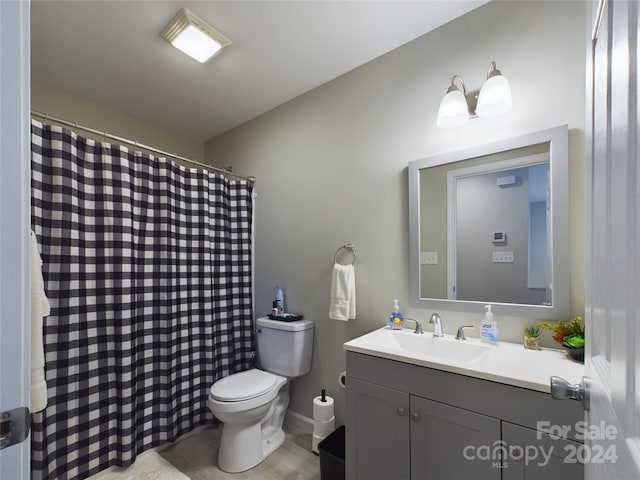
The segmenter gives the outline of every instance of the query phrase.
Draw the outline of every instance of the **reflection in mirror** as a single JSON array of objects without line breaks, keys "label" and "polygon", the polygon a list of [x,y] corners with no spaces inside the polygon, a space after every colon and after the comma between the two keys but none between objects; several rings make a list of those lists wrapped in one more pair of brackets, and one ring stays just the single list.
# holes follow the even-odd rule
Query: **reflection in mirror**
[{"label": "reflection in mirror", "polygon": [[[546,193],[549,162],[548,143],[537,146],[509,151],[506,159],[496,154],[420,170],[421,252],[442,252],[442,257],[448,260],[438,272],[438,264],[421,263],[421,297],[526,304],[550,303],[549,280],[547,265]],[[442,228],[433,228],[443,206],[447,204],[446,215],[447,224]],[[437,189],[437,183],[444,180],[446,189]],[[440,190],[440,198],[434,193]]]},{"label": "reflection in mirror", "polygon": [[479,304],[491,303],[499,305],[502,313],[553,319],[569,308],[567,137],[566,126],[541,132],[463,151],[415,161],[409,164],[410,216],[410,270],[411,302],[413,306],[480,312]]}]

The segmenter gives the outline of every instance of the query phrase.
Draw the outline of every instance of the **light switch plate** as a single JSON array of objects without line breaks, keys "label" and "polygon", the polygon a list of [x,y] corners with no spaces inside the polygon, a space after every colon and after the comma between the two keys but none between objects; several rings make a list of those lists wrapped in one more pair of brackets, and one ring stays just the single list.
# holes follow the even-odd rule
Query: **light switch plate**
[{"label": "light switch plate", "polygon": [[492,255],[492,259],[493,263],[514,263],[514,252],[493,252]]},{"label": "light switch plate", "polygon": [[438,256],[437,252],[421,252],[420,257],[420,263],[423,265],[434,265],[438,264]]}]

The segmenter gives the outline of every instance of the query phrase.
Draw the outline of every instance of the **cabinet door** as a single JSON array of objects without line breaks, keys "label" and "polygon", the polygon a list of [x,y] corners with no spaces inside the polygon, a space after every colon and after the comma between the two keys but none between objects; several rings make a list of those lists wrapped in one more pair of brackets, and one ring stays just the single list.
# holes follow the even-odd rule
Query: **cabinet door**
[{"label": "cabinet door", "polygon": [[346,476],[350,479],[372,480],[376,479],[395,480],[409,479],[410,466],[409,449],[409,394],[355,379],[350,377],[347,382],[346,429]]},{"label": "cabinet door", "polygon": [[502,422],[502,436],[506,449],[506,455],[503,471],[503,480],[582,480],[584,476],[584,465],[576,461],[584,449],[583,444],[574,441],[562,439],[554,439],[547,435],[535,430],[506,422]]},{"label": "cabinet door", "polygon": [[500,459],[493,460],[484,452],[492,450],[496,443],[500,443],[500,421],[497,419],[415,396],[411,396],[411,478],[416,480],[430,479],[437,480],[484,479],[501,480]]}]

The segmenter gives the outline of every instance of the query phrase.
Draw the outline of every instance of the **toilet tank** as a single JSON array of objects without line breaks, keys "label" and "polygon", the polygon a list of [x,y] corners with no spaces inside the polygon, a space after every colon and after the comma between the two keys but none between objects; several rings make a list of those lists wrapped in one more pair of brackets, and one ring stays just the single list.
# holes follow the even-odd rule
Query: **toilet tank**
[{"label": "toilet tank", "polygon": [[296,377],[304,375],[310,371],[313,343],[313,322],[309,320],[303,320],[288,322],[273,320],[266,317],[257,318],[257,343],[259,364],[263,370],[287,377]]}]

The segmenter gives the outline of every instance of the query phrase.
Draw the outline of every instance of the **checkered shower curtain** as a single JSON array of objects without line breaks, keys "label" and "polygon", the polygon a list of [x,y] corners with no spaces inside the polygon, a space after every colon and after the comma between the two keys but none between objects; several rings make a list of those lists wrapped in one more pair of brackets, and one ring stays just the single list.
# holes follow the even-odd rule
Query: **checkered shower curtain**
[{"label": "checkered shower curtain", "polygon": [[110,466],[129,466],[141,452],[179,437],[195,427],[213,421],[207,406],[208,387],[219,378],[251,367],[255,349],[252,322],[251,222],[252,218],[252,185],[245,181],[233,181],[206,171],[182,167],[171,160],[129,150],[122,146],[88,140],[68,130],[32,121],[32,225],[41,249],[46,292],[51,304],[51,315],[44,320],[44,331],[48,406],[43,412],[34,414],[32,429],[32,479],[83,479]]}]

